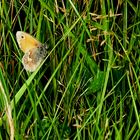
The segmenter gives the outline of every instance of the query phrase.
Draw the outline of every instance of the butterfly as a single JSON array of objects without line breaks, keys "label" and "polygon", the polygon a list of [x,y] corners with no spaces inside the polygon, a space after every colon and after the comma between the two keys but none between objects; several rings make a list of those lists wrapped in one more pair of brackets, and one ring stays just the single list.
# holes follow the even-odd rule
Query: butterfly
[{"label": "butterfly", "polygon": [[41,42],[40,42],[29,34],[22,31],[17,31],[16,36],[17,41],[19,46],[21,50],[25,53],[22,59],[22,63],[26,71],[32,72],[35,71],[40,64],[43,60],[46,54],[46,52],[47,46],[42,44]]}]

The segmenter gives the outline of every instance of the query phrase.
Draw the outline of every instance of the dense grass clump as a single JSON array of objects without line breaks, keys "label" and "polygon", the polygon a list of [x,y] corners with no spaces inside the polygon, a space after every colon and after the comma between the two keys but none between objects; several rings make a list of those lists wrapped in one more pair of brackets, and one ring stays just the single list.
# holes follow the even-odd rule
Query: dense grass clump
[{"label": "dense grass clump", "polygon": [[[0,139],[9,139],[14,140],[25,139],[39,139],[44,140],[49,139],[76,139],[80,140],[111,139],[139,139],[140,135],[140,76],[140,56],[140,1],[134,0],[115,1],[111,0],[69,0],[65,1],[51,0],[27,0],[23,1],[17,0],[2,0],[0,3]],[[26,72],[21,62],[23,54],[18,45],[16,39],[16,32],[22,30],[34,36],[43,44],[47,44],[48,48],[47,54],[44,60],[34,73]]]}]

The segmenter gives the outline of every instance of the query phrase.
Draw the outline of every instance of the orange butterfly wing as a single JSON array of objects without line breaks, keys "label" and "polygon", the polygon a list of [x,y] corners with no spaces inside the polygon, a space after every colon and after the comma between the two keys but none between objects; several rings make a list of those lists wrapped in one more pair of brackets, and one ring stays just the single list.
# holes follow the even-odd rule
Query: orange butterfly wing
[{"label": "orange butterfly wing", "polygon": [[17,31],[16,36],[18,44],[21,49],[24,53],[29,51],[29,50],[33,48],[42,47],[42,43],[41,43],[33,37],[27,33],[21,31]]}]

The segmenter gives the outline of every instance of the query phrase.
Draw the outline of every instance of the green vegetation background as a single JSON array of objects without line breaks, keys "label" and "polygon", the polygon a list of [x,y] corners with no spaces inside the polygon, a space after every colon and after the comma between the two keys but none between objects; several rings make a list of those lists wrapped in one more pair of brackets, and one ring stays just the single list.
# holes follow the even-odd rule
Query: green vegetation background
[{"label": "green vegetation background", "polygon": [[[111,139],[133,139],[137,140],[140,136],[140,67],[140,49],[140,1],[136,0],[70,0],[1,0],[0,3],[0,139],[38,139],[42,140],[51,139],[76,139],[80,140]],[[23,53],[18,47],[15,35],[19,30],[27,32],[34,36],[43,43],[47,43],[49,49],[44,61],[37,70],[33,73],[26,72],[23,68],[21,61]]]}]

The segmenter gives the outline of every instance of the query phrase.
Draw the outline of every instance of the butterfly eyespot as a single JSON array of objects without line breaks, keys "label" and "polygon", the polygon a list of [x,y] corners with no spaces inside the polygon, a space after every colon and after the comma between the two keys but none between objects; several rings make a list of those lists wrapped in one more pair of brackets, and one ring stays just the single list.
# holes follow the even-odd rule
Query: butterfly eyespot
[{"label": "butterfly eyespot", "polygon": [[23,35],[21,35],[21,39],[24,39],[26,37]]}]

